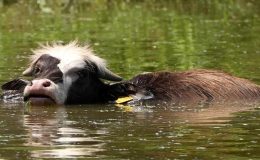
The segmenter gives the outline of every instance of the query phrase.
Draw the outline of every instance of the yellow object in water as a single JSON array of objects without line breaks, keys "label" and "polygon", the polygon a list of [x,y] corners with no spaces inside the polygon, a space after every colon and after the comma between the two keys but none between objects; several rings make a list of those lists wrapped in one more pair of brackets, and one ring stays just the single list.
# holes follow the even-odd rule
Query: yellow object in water
[{"label": "yellow object in water", "polygon": [[114,105],[122,109],[123,111],[128,112],[133,112],[133,107],[126,105],[120,104],[116,104]]},{"label": "yellow object in water", "polygon": [[133,98],[129,96],[127,97],[118,98],[115,102],[118,104],[120,104],[128,102],[132,100],[133,100]]}]

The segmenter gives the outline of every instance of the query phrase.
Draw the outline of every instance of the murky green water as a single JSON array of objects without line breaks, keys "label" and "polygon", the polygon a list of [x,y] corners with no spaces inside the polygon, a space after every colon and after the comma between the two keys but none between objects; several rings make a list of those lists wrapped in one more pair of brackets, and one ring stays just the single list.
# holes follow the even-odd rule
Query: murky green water
[{"label": "murky green water", "polygon": [[[260,20],[259,16],[260,4],[258,0],[208,0],[187,1],[173,0],[157,1],[153,0],[135,1],[116,1],[103,0],[91,1],[87,0],[77,1],[64,0],[60,1],[35,1],[0,1],[0,84],[6,81],[20,76],[26,66],[30,50],[37,47],[38,43],[61,40],[66,42],[76,39],[83,43],[90,43],[100,57],[107,59],[111,69],[127,79],[139,73],[150,71],[165,70],[185,70],[195,68],[207,68],[223,70],[238,76],[247,78],[260,84]],[[70,159],[74,158],[107,159],[249,159],[260,159],[260,104],[221,104],[205,106],[171,106],[167,105],[153,106],[135,106],[130,113],[128,108],[122,108],[112,105],[98,105],[26,107],[22,104],[8,104],[0,103],[0,159],[23,159],[52,158]]]}]

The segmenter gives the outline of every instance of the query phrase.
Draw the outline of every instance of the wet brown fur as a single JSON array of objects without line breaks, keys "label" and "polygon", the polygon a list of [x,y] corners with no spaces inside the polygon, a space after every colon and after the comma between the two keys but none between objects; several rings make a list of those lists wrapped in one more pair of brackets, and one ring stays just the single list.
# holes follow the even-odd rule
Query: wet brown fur
[{"label": "wet brown fur", "polygon": [[253,83],[248,80],[240,78],[235,77],[223,72],[211,70],[191,70],[193,71],[178,72],[174,73],[170,72],[156,72],[138,75],[131,80],[129,82],[141,89],[147,90],[154,94],[154,99],[159,100],[165,100],[179,102],[202,101],[224,101],[245,100],[249,100],[260,99],[260,86]]}]

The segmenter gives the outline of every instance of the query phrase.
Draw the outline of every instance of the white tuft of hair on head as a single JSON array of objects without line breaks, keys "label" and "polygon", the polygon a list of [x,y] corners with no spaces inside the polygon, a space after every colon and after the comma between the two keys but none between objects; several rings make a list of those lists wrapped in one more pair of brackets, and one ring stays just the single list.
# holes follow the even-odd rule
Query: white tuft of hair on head
[{"label": "white tuft of hair on head", "polygon": [[60,60],[60,62],[58,66],[63,73],[63,74],[67,74],[84,68],[86,67],[86,62],[89,62],[89,64],[95,64],[98,69],[100,72],[104,71],[106,67],[106,63],[105,60],[99,57],[94,54],[92,49],[87,45],[83,46],[80,46],[77,41],[73,41],[65,45],[60,44],[56,44],[54,43],[50,45],[49,44],[43,45],[39,48],[35,50],[33,50],[34,55],[31,56],[31,65],[33,65],[42,55],[46,54],[56,58]]}]

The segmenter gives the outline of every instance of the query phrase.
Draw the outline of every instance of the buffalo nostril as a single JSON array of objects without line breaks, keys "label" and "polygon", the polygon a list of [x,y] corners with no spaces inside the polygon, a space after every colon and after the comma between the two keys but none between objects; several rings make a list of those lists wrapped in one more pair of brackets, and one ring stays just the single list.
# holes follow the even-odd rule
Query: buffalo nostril
[{"label": "buffalo nostril", "polygon": [[48,81],[45,81],[45,83],[44,81],[42,85],[45,87],[48,87],[52,84]]}]

